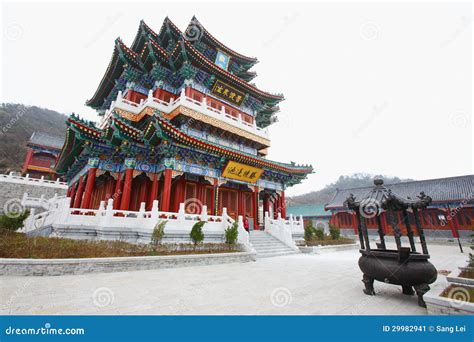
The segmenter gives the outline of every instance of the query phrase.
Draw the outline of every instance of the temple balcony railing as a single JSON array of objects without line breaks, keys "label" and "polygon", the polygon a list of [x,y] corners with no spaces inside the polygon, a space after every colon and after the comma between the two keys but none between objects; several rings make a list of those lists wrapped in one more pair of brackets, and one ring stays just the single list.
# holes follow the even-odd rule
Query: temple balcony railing
[{"label": "temple balcony railing", "polygon": [[158,110],[164,113],[168,114],[180,106],[185,107],[221,121],[240,129],[244,130],[264,139],[269,139],[269,135],[268,128],[261,128],[256,125],[256,122],[250,123],[242,119],[245,113],[234,110],[238,116],[234,116],[226,112],[226,106],[222,105],[220,109],[213,108],[208,103],[207,98],[210,95],[206,95],[201,102],[186,96],[184,87],[178,98],[171,98],[169,102],[164,101],[154,97],[151,89],[147,98],[143,99],[138,103],[133,102],[123,98],[122,94],[120,91],[116,100],[112,102],[110,107],[105,113],[100,123],[99,127],[104,128],[109,120],[114,109],[120,109],[137,115],[142,112],[145,108],[150,107]]},{"label": "temple balcony railing", "polygon": [[[90,238],[102,240],[123,240],[135,243],[150,243],[152,234],[155,227],[159,222],[167,221],[164,230],[166,243],[166,237],[181,236],[189,239],[189,235],[194,224],[200,221],[207,222],[202,228],[204,236],[215,236],[223,243],[225,235],[225,230],[235,222],[227,213],[226,207],[222,209],[222,216],[208,215],[206,206],[202,206],[202,214],[190,214],[185,212],[185,205],[181,202],[178,212],[167,212],[159,211],[158,201],[154,200],[151,210],[145,211],[145,203],[141,203],[139,211],[128,211],[113,209],[113,198],[106,201],[101,201],[98,209],[70,208],[71,198],[67,197],[62,198],[56,197],[46,202],[49,209],[36,215],[35,208],[30,209],[30,214],[26,220],[21,231],[30,235],[57,236],[72,238]],[[254,250],[249,240],[249,233],[244,229],[242,216],[238,216],[238,242],[248,251]],[[43,198],[37,202],[44,202]]]}]

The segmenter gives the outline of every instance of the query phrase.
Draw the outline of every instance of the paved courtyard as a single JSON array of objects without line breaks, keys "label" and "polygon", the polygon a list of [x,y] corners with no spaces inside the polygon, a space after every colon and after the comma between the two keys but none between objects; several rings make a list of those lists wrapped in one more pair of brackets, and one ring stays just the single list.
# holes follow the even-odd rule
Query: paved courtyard
[{"label": "paved courtyard", "polygon": [[[301,254],[262,259],[252,263],[205,266],[145,271],[49,277],[0,277],[0,314],[81,314],[172,315],[176,314],[199,315],[262,315],[283,314],[296,315],[341,314],[392,314],[396,315],[425,314],[426,310],[417,306],[416,297],[403,296],[399,287],[375,282],[376,296],[367,296],[362,293],[361,273],[357,265],[358,250],[318,255],[305,255]],[[431,260],[439,270],[451,270],[468,258],[468,253],[461,254],[457,246],[430,245]],[[444,282],[446,277],[439,275],[437,282]]]}]

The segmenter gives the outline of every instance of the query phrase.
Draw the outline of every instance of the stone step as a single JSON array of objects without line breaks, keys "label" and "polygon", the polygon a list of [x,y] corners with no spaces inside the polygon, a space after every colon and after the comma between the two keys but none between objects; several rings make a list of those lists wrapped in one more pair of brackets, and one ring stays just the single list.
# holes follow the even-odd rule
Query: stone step
[{"label": "stone step", "polygon": [[[264,244],[260,245],[256,244],[251,244],[256,248],[277,248],[282,247],[282,245],[280,244]],[[284,246],[284,247],[288,247],[286,246]]]},{"label": "stone step", "polygon": [[298,253],[292,250],[288,252],[281,252],[263,253],[257,253],[257,258],[264,258],[280,256],[296,254]]},{"label": "stone step", "polygon": [[280,246],[285,244],[282,244],[284,243],[271,241],[267,242],[258,242],[250,241],[253,245],[260,246]]},{"label": "stone step", "polygon": [[261,245],[266,244],[264,245],[271,244],[277,244],[277,245],[281,244],[281,242],[277,240],[260,241],[257,241],[251,240],[249,241],[255,244],[263,244]]},{"label": "stone step", "polygon": [[[257,246],[258,250],[258,251],[275,250],[294,250],[285,245],[278,245],[276,246]],[[255,245],[254,246],[255,248]]]},{"label": "stone step", "polygon": [[250,241],[259,242],[272,242],[270,241],[281,243],[278,239],[274,238],[256,238],[258,239],[251,237],[250,236]]},{"label": "stone step", "polygon": [[257,253],[257,258],[263,258],[280,256],[285,255],[289,255],[298,253],[298,252],[290,248],[274,237],[265,232],[258,231],[254,231],[250,233],[250,242],[255,249]]}]

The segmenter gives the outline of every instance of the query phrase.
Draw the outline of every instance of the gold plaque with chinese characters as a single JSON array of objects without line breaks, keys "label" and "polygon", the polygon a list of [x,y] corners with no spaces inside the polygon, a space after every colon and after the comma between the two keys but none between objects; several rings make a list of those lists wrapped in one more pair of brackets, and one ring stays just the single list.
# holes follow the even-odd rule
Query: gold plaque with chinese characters
[{"label": "gold plaque with chinese characters", "polygon": [[229,161],[224,169],[222,173],[222,177],[243,181],[250,183],[256,183],[263,173],[263,169],[258,168],[240,163],[233,161]]},{"label": "gold plaque with chinese characters", "polygon": [[239,91],[233,87],[217,79],[212,89],[211,93],[216,96],[232,103],[238,106],[240,106],[245,98],[245,94]]}]

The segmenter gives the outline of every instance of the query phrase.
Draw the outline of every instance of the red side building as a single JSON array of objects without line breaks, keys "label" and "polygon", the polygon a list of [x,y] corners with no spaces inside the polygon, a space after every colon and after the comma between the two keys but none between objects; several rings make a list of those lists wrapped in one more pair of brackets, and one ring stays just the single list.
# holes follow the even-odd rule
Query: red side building
[{"label": "red side building", "polygon": [[54,168],[64,142],[62,137],[50,135],[42,132],[34,132],[31,136],[27,144],[27,154],[22,169],[22,176],[27,174],[32,178],[41,178],[43,175],[45,179],[56,180],[57,176]]},{"label": "red side building", "polygon": [[[474,175],[462,176],[400,183],[384,185],[389,189],[401,196],[415,199],[422,191],[433,199],[431,204],[420,212],[420,219],[426,236],[434,238],[468,238],[474,227]],[[373,187],[365,187],[337,190],[332,199],[324,208],[332,213],[330,223],[341,229],[342,233],[346,235],[357,234],[357,226],[355,214],[344,206],[345,201],[351,193],[357,198],[361,198],[369,192]],[[368,229],[371,234],[377,235],[377,216],[366,219]],[[381,212],[381,221],[385,234],[392,235],[392,228],[386,218],[385,212]],[[397,223],[403,231],[407,229],[400,211]],[[413,227],[414,223],[413,214],[409,212],[409,222]]]}]

